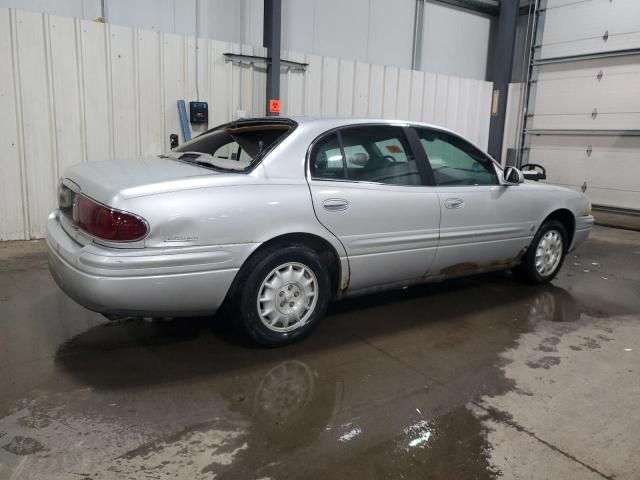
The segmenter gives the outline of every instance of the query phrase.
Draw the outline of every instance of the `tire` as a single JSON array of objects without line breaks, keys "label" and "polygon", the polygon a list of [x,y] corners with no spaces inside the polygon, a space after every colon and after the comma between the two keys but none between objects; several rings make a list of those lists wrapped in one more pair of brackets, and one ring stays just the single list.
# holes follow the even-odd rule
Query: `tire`
[{"label": "tire", "polygon": [[326,313],[331,296],[331,285],[328,269],[323,265],[320,255],[315,251],[303,245],[275,245],[249,259],[242,268],[235,283],[233,307],[236,325],[252,339],[259,344],[268,347],[278,347],[298,341],[308,335]]},{"label": "tire", "polygon": [[[516,276],[527,283],[534,284],[544,284],[550,282],[557,274],[561,268],[567,252],[568,246],[567,240],[568,238],[567,232],[563,224],[557,220],[549,220],[543,224],[534,237],[521,262],[514,270]],[[542,262],[538,267],[537,264],[542,258]],[[562,244],[558,245],[558,239]]]}]

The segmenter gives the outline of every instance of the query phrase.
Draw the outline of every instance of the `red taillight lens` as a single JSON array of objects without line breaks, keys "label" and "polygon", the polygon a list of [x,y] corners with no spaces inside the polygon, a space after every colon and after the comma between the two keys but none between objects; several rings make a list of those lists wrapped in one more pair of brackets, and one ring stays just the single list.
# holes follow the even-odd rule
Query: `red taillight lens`
[{"label": "red taillight lens", "polygon": [[90,234],[106,240],[119,241],[132,241],[141,239],[147,234],[148,230],[146,223],[137,216],[124,212],[112,209],[97,203],[81,195],[77,195],[73,210],[73,219],[78,226]]}]

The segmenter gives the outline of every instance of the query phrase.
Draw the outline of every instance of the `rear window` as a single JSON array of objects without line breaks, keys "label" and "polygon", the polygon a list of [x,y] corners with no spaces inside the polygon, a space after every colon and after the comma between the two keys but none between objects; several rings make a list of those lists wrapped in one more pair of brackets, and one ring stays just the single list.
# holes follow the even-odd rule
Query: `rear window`
[{"label": "rear window", "polygon": [[318,179],[335,179],[372,182],[394,185],[421,185],[421,180],[416,161],[401,127],[384,125],[367,125],[346,127],[318,141],[310,155],[310,166],[312,177]]},{"label": "rear window", "polygon": [[183,153],[179,159],[187,161],[196,161],[200,164],[208,163],[214,168],[243,171],[247,170],[260,161],[262,157],[293,130],[295,124],[290,121],[272,121],[246,122],[231,123],[207,132],[173,150],[173,152]]}]

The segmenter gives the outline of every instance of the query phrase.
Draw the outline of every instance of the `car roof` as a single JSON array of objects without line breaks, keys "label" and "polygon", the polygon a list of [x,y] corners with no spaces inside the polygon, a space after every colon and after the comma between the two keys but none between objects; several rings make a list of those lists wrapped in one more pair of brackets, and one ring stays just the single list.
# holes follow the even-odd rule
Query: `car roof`
[{"label": "car roof", "polygon": [[461,134],[453,130],[429,123],[398,119],[386,119],[366,117],[326,117],[304,116],[265,116],[239,119],[234,122],[269,121],[295,122],[302,129],[309,128],[316,131],[325,130],[352,125],[365,124],[398,125],[419,127],[423,127],[451,134],[464,140],[469,143],[489,157],[497,164],[500,165],[485,149],[480,147],[473,141]]},{"label": "car roof", "polygon": [[266,116],[262,117],[255,117],[239,119],[238,122],[249,121],[275,121],[279,120],[284,121],[290,120],[295,122],[300,125],[305,124],[312,124],[329,128],[338,127],[343,125],[360,124],[406,124],[423,126],[445,131],[451,131],[440,126],[427,123],[400,119],[385,119],[369,117],[326,117],[304,116]]},{"label": "car roof", "polygon": [[328,130],[334,128],[344,126],[360,124],[402,125],[407,125],[424,127],[450,133],[456,136],[461,137],[473,144],[468,138],[453,130],[437,125],[424,122],[413,121],[404,119],[385,119],[369,117],[326,117],[304,116],[267,116],[263,117],[244,118],[236,121],[291,121],[295,122],[300,126],[311,126]]}]

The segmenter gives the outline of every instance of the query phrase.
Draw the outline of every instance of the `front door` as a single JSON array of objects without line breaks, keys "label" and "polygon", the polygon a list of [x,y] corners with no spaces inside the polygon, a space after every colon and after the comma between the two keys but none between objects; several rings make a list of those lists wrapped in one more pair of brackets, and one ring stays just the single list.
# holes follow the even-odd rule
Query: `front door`
[{"label": "front door", "polygon": [[468,142],[457,136],[443,131],[417,128],[418,139],[425,151],[432,170],[441,209],[440,240],[437,254],[430,273],[434,275],[461,275],[483,269],[500,267],[514,262],[529,244],[534,233],[526,190],[516,185],[503,185],[499,180],[493,161]]},{"label": "front door", "polygon": [[309,157],[310,175],[309,183],[315,211],[319,221],[341,241],[348,255],[351,274],[349,290],[358,290],[393,283],[415,280],[424,277],[434,259],[437,247],[440,212],[438,196],[434,188],[426,184],[425,165],[417,162],[403,127],[387,125],[365,125],[346,127],[328,134],[315,142]]}]

